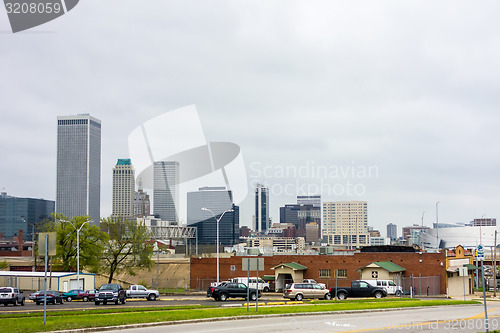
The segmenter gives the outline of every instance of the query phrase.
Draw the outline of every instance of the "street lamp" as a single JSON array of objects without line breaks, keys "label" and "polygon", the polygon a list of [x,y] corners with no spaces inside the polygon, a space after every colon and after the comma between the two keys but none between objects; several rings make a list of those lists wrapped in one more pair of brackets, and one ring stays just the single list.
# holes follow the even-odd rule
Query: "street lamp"
[{"label": "street lamp", "polygon": [[439,249],[439,227],[438,212],[438,208],[439,202],[436,202],[436,231],[437,245],[438,251]]},{"label": "street lamp", "polygon": [[216,221],[217,232],[216,233],[217,241],[216,239],[217,245],[216,243],[217,257],[217,285],[219,282],[219,223],[222,218],[226,212],[232,212],[235,210],[231,209],[225,211],[217,218],[213,211],[205,207],[204,207],[200,209],[204,211],[208,211],[212,214]]},{"label": "street lamp", "polygon": [[80,268],[79,267],[79,253],[80,249],[79,244],[79,235],[80,231],[86,223],[90,222],[88,221],[86,221],[77,229],[73,223],[69,221],[63,220],[59,220],[59,221],[68,223],[73,226],[73,227],[76,231],[77,235],[77,288],[80,289],[80,285],[79,272]]}]

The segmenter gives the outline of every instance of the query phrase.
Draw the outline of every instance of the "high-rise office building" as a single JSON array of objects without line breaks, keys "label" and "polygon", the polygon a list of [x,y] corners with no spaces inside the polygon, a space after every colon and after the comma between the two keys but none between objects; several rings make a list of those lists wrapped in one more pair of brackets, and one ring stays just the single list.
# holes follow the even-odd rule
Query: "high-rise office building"
[{"label": "high-rise office building", "polygon": [[113,181],[112,204],[112,216],[116,218],[119,217],[130,219],[134,217],[134,209],[133,205],[135,193],[135,171],[130,159],[119,159],[113,170]]},{"label": "high-rise office building", "polygon": [[297,198],[297,204],[312,205],[314,206],[312,207],[319,207],[321,210],[321,195],[298,195]]},{"label": "high-rise office building", "polygon": [[323,236],[327,237],[329,243],[339,248],[352,249],[370,245],[370,236],[368,230],[367,203],[362,201],[340,201],[338,202],[327,202],[323,203]]},{"label": "high-rise office building", "polygon": [[[496,226],[496,218],[487,218],[481,217],[483,218],[475,218],[472,223],[473,226]],[[441,227],[440,225],[439,227]]]},{"label": "high-rise office building", "polygon": [[[187,193],[187,214],[188,226],[197,228],[199,244],[216,244],[217,234],[217,224],[216,220],[224,213],[219,223],[219,243],[225,245],[233,245],[238,243],[239,239],[239,207],[233,204],[232,192],[224,187],[203,187],[196,191]],[[201,209],[206,208],[212,211],[214,215],[209,211]],[[227,210],[233,210],[232,212]]]},{"label": "high-rise office building", "polygon": [[316,223],[318,227],[318,237],[320,236],[321,216],[321,207],[315,207],[311,204],[287,204],[283,207],[280,207],[280,223],[289,223],[293,224],[296,228],[296,235],[299,237],[306,237],[306,225],[310,223]]},{"label": "high-rise office building", "polygon": [[138,218],[142,218],[150,215],[150,201],[149,194],[143,190],[142,180],[140,178],[138,181],[138,190],[136,193],[135,191],[133,207],[134,205],[134,217]]},{"label": "high-rise office building", "polygon": [[57,155],[57,178],[56,201],[56,212],[61,213],[69,218],[86,215],[92,219],[92,224],[100,225],[100,193],[101,171],[101,121],[87,114],[74,116],[58,116]]},{"label": "high-rise office building", "polygon": [[269,189],[260,184],[258,184],[255,191],[255,217],[256,231],[261,232],[265,232],[270,228],[269,221]]},{"label": "high-rise office building", "polygon": [[396,240],[397,238],[397,225],[392,223],[388,223],[390,224],[387,224],[387,239],[388,237],[391,241],[391,242]]},{"label": "high-rise office building", "polygon": [[159,162],[154,162],[154,173],[153,196],[153,214],[163,220],[178,223],[179,185],[179,162],[173,161],[161,161]]},{"label": "high-rise office building", "polygon": [[3,192],[0,195],[0,233],[3,233],[4,237],[9,238],[18,235],[19,230],[23,230],[23,237],[26,242],[32,240],[33,231],[39,232],[38,226],[35,231],[35,224],[36,224],[51,216],[51,215],[55,210],[55,202],[49,200],[30,198],[22,198],[10,196]]}]

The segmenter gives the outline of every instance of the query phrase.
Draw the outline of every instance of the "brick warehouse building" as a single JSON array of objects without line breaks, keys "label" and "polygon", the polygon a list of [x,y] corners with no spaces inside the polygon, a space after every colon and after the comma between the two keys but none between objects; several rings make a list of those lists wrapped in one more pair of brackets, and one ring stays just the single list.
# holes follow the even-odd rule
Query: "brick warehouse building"
[{"label": "brick warehouse building", "polygon": [[[355,253],[351,255],[286,255],[264,256],[264,269],[259,272],[259,276],[274,276],[276,271],[272,268],[281,264],[296,263],[306,267],[303,272],[303,278],[313,279],[328,286],[335,286],[335,272],[338,277],[337,282],[339,287],[345,287],[350,286],[351,281],[360,279],[360,269],[374,262],[390,261],[404,268],[403,278],[418,277],[439,277],[439,294],[446,294],[446,256],[444,252],[436,253],[404,252],[368,252],[366,253]],[[216,281],[216,258],[193,257],[191,258],[190,283],[192,289],[203,290],[207,288],[210,282]],[[247,271],[242,271],[242,258],[255,258],[255,256],[233,256],[229,258],[220,258],[220,281],[236,277],[247,277]],[[254,277],[256,272],[250,272]]]}]

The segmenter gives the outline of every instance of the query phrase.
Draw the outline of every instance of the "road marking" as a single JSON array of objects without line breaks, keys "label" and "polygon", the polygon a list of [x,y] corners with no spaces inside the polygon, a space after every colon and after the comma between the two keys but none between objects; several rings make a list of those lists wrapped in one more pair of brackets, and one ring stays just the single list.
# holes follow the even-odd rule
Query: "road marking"
[{"label": "road marking", "polygon": [[[353,333],[366,332],[386,330],[394,329],[398,329],[411,327],[424,328],[422,327],[438,324],[457,322],[477,319],[484,318],[485,313],[483,312],[478,315],[466,318],[461,318],[449,320],[439,320],[428,322],[421,322],[405,324],[390,326],[375,328],[371,328],[356,330],[346,331],[342,331],[345,333]],[[488,310],[488,314],[489,313],[499,308],[498,307]],[[500,317],[499,315],[492,317]]]}]

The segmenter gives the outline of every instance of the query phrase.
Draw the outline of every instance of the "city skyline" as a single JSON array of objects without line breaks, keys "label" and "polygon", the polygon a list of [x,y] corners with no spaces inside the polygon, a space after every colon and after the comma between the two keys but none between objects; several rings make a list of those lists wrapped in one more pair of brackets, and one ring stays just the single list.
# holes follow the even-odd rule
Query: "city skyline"
[{"label": "city skyline", "polygon": [[[68,15],[25,33],[0,35],[4,49],[0,69],[6,79],[1,82],[0,96],[3,108],[0,130],[0,148],[4,162],[0,167],[0,189],[19,197],[56,199],[57,141],[56,118],[61,115],[89,113],[102,121],[101,216],[110,216],[112,211],[112,167],[118,158],[128,158],[127,137],[133,130],[150,119],[186,105],[197,104],[205,142],[235,142],[241,149],[247,174],[249,194],[259,182],[270,189],[270,217],[277,222],[281,206],[294,203],[297,195],[320,193],[323,201],[361,200],[369,203],[368,224],[383,231],[389,222],[401,227],[421,223],[422,211],[426,212],[423,223],[430,227],[437,219],[435,205],[439,202],[439,223],[469,222],[475,218],[500,216],[500,184],[497,130],[500,118],[497,110],[500,82],[497,48],[500,38],[495,32],[500,25],[495,15],[500,4],[491,0],[473,5],[465,1],[444,1],[432,5],[415,2],[358,3],[322,1],[311,3],[303,1],[256,3],[244,1],[237,6],[227,2],[209,3],[183,2],[146,4],[135,11],[112,0],[103,4],[89,3]],[[248,195],[240,205],[241,225],[251,225],[255,204],[253,195]],[[10,31],[6,15],[0,18],[0,29]],[[101,23],[88,26],[89,16]],[[134,35],[129,33],[133,21]]]}]

